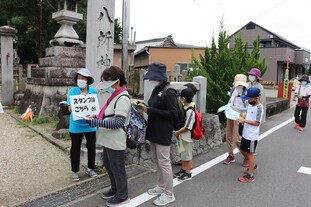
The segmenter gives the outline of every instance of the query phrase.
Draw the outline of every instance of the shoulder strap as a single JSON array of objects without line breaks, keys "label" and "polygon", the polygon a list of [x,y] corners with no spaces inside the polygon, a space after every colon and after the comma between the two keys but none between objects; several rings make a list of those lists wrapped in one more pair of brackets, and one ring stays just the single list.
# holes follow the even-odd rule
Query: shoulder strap
[{"label": "shoulder strap", "polygon": [[[117,102],[118,101],[120,97],[125,96],[129,98],[130,101],[130,99],[129,95],[125,94],[123,94],[119,96],[115,102],[114,106],[114,110],[115,110]],[[115,115],[116,114],[112,114],[105,116],[106,117],[111,117]]]},{"label": "shoulder strap", "polygon": [[119,99],[120,98],[122,98],[120,97],[125,96],[129,98],[130,99],[129,95],[125,94],[123,94],[119,96],[115,102],[114,107],[115,110],[117,102]]},{"label": "shoulder strap", "polygon": [[191,106],[190,106],[185,110],[187,111],[191,109],[191,110],[195,111],[195,108]]},{"label": "shoulder strap", "polygon": [[299,98],[300,95],[301,85],[299,85],[298,96]]},{"label": "shoulder strap", "polygon": [[172,88],[170,84],[168,84],[164,87],[163,92],[163,93],[161,94],[166,95],[167,90],[171,88]]}]

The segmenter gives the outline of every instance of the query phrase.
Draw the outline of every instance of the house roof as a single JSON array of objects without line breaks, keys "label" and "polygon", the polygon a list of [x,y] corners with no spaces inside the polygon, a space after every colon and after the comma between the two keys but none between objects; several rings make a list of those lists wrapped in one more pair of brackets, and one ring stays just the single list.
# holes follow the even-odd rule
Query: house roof
[{"label": "house roof", "polygon": [[140,41],[137,41],[136,44],[136,49],[134,53],[135,55],[139,54],[144,51],[151,47],[156,48],[162,47],[181,48],[203,48],[203,47],[185,44],[179,43],[175,43],[175,42],[172,37],[172,35],[168,35],[167,37],[162,38],[158,38]]},{"label": "house roof", "polygon": [[[272,36],[273,34],[273,38],[278,39],[288,44],[289,45],[290,45],[296,49],[300,49],[302,47],[300,47],[284,38],[281,36],[273,32],[272,32],[269,30],[251,21],[248,23],[240,29],[238,30],[229,37],[230,38],[235,35],[239,32],[244,28],[251,24],[253,24],[263,30],[271,34]],[[265,39],[260,39],[263,40]]]}]

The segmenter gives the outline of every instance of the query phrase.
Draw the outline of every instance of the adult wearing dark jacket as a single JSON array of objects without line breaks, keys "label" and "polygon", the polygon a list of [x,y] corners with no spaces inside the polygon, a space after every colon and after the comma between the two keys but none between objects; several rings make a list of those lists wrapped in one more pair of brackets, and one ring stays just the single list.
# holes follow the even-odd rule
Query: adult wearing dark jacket
[{"label": "adult wearing dark jacket", "polygon": [[148,71],[143,79],[148,79],[155,86],[148,102],[148,107],[141,106],[143,111],[148,114],[148,122],[146,134],[146,140],[150,141],[151,149],[153,153],[153,160],[156,166],[157,172],[157,187],[148,190],[148,194],[153,195],[161,195],[154,201],[154,205],[163,206],[175,201],[175,197],[173,191],[173,176],[170,155],[170,150],[171,140],[173,133],[173,122],[178,119],[178,113],[177,94],[176,90],[170,88],[163,92],[164,88],[171,84],[167,81],[166,70],[166,65],[157,62],[150,64]]}]

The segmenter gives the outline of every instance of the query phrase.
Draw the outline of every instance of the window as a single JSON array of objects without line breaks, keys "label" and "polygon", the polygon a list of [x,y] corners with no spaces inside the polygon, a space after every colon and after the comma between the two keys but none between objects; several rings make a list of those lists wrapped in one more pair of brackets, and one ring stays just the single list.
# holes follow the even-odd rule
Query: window
[{"label": "window", "polygon": [[255,24],[251,23],[246,26],[246,30],[251,30],[255,29]]}]

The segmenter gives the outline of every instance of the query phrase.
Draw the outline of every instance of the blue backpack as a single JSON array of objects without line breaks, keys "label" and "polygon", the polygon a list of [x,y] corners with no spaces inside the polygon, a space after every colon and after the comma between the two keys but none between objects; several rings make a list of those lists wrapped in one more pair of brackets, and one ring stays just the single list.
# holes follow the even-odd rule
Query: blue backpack
[{"label": "blue backpack", "polygon": [[[146,130],[147,122],[144,117],[140,114],[138,112],[132,104],[131,103],[130,120],[129,125],[123,128],[126,133],[128,138],[127,141],[127,147],[131,149],[133,149],[137,148],[137,145],[145,142],[145,134]],[[130,97],[126,94],[124,94],[119,96],[115,103],[114,108],[115,110],[116,104],[117,102],[120,97],[125,96],[129,98],[130,100]]]}]

